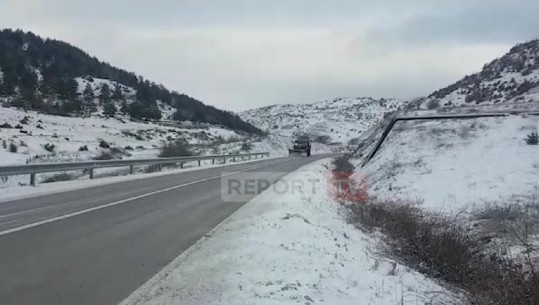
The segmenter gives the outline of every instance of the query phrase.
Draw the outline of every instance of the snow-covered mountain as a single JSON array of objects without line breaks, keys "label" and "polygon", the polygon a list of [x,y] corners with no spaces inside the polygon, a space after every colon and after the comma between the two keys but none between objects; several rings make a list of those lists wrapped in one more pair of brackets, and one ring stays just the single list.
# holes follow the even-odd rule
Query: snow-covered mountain
[{"label": "snow-covered mountain", "polygon": [[516,45],[506,54],[500,58],[494,60],[484,66],[481,72],[467,76],[455,83],[434,92],[426,98],[420,100],[421,108],[434,109],[440,107],[487,105],[506,103],[521,103],[539,100],[539,40],[533,40],[528,42]]},{"label": "snow-covered mountain", "polygon": [[292,136],[297,133],[306,133],[312,136],[314,141],[331,144],[353,145],[360,134],[379,122],[387,113],[395,111],[405,106],[406,102],[396,99],[376,99],[365,97],[359,98],[341,98],[317,102],[310,104],[288,104],[276,105],[250,110],[240,113],[241,118],[255,126],[272,134],[279,134],[285,136]]}]

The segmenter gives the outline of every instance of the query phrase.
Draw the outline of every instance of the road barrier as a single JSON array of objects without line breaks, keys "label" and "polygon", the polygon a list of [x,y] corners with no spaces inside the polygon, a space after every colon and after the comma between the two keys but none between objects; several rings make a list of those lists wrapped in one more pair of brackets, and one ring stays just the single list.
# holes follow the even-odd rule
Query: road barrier
[{"label": "road barrier", "polygon": [[[371,151],[366,156],[360,166],[364,167],[374,156],[378,151],[392,129],[398,121],[427,120],[461,119],[472,119],[486,117],[503,117],[511,115],[539,115],[539,111],[535,109],[530,110],[513,110],[495,111],[479,113],[443,114],[431,114],[419,116],[420,115],[411,115],[413,116],[396,114],[389,118],[389,121],[382,134]],[[357,153],[357,149],[355,153]]]},{"label": "road barrier", "polygon": [[75,162],[55,163],[32,164],[22,165],[0,166],[0,176],[26,175],[30,175],[30,185],[35,186],[36,182],[36,174],[40,173],[57,172],[77,170],[85,170],[88,172],[90,179],[94,179],[94,170],[98,168],[129,167],[129,173],[133,175],[135,166],[148,165],[157,165],[157,170],[160,171],[163,165],[176,164],[180,164],[181,169],[186,162],[192,162],[197,161],[199,167],[202,161],[211,160],[214,165],[216,160],[222,160],[223,164],[230,160],[234,162],[238,159],[247,160],[269,157],[269,152],[261,152],[259,153],[221,155],[199,156],[142,159],[116,160],[102,160]]}]

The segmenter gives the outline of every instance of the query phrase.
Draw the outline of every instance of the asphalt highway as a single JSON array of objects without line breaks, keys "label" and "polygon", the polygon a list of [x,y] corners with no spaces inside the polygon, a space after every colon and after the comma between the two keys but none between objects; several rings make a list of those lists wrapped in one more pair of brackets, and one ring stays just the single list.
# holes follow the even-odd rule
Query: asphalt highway
[{"label": "asphalt highway", "polygon": [[13,305],[24,304],[56,305],[117,304],[230,215],[247,201],[223,202],[221,195],[221,177],[225,172],[232,177],[255,171],[262,172],[266,179],[276,181],[285,174],[328,155],[314,155],[310,158],[296,157],[264,160],[260,161],[128,181],[95,187],[0,203],[0,303]]}]

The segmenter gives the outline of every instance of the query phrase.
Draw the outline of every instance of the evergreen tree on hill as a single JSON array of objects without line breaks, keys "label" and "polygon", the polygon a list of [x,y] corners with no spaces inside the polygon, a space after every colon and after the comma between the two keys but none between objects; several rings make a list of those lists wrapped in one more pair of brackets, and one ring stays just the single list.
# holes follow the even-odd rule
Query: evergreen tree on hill
[{"label": "evergreen tree on hill", "polygon": [[[0,97],[16,98],[25,107],[55,114],[61,111],[79,112],[81,108],[95,111],[93,91],[90,95],[87,85],[82,95],[82,100],[78,95],[76,78],[96,78],[107,79],[136,90],[137,94],[136,99],[123,102],[127,98],[122,95],[121,88],[109,88],[109,94],[113,100],[122,104],[122,110],[133,114],[134,119],[159,119],[161,115],[156,102],[160,101],[178,109],[175,119],[182,120],[188,119],[209,123],[222,125],[233,129],[253,133],[263,133],[255,127],[243,121],[233,114],[205,105],[199,101],[188,96],[167,90],[164,86],[149,81],[130,72],[116,68],[107,63],[102,62],[79,49],[62,41],[50,39],[43,39],[31,33],[6,29],[0,31],[0,71],[2,71],[2,81],[0,81]],[[62,109],[58,109],[57,105],[62,105]]]},{"label": "evergreen tree on hill", "polygon": [[117,110],[113,100],[111,98],[111,94],[109,86],[107,84],[103,84],[101,88],[99,97],[100,103],[102,106],[103,104],[104,115],[107,116],[112,117],[116,114]]}]

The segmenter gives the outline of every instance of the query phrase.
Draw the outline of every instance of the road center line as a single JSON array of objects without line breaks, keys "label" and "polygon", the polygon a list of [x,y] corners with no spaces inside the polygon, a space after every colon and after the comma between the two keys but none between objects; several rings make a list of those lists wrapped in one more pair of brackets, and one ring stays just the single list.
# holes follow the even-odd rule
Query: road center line
[{"label": "road center line", "polygon": [[276,162],[266,163],[260,166],[256,166],[225,174],[202,179],[171,187],[136,196],[124,199],[110,203],[74,212],[69,213],[35,222],[21,226],[5,230],[0,232],[0,236],[1,236],[32,228],[42,225],[65,219],[80,215],[102,209],[117,205],[131,201],[170,191],[192,185],[194,184],[212,180],[231,175],[255,169],[266,167],[277,164],[283,163],[290,160],[285,159]]}]

